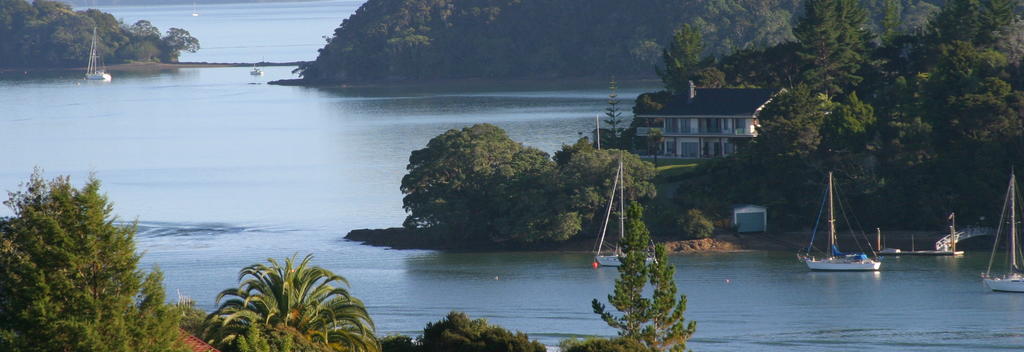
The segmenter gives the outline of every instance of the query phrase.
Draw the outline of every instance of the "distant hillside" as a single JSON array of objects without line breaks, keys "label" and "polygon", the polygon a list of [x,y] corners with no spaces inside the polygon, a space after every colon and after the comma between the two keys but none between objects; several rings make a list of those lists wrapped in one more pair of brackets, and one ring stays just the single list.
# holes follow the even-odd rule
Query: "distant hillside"
[{"label": "distant hillside", "polygon": [[[687,23],[694,24],[702,29],[707,54],[718,55],[740,48],[765,46],[792,40],[792,23],[802,4],[801,0],[475,0],[369,0],[337,29],[315,61],[300,68],[304,79],[311,81],[347,81],[481,78],[606,77],[611,75],[635,77],[652,76],[654,64],[659,63],[662,49],[674,30]],[[904,28],[916,27],[937,7],[925,0],[900,0]],[[881,21],[884,0],[863,0],[875,26]]]},{"label": "distant hillside", "polygon": [[[71,5],[77,8],[85,8],[99,6],[146,6],[171,5],[192,4],[194,0],[62,0],[60,1]],[[319,0],[198,0],[197,3],[201,6],[205,4],[242,3],[290,2],[321,1]]]}]

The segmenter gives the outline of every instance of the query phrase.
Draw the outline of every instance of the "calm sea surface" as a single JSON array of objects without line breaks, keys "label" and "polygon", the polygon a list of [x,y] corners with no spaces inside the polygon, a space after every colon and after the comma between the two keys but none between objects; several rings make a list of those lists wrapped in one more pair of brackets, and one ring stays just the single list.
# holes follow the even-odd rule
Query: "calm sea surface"
[{"label": "calm sea surface", "polygon": [[[453,309],[528,333],[548,345],[573,335],[614,335],[590,310],[590,299],[606,297],[617,274],[614,269],[591,269],[586,254],[532,253],[453,254],[428,251],[396,251],[357,245],[341,239],[349,229],[400,225],[404,215],[398,188],[410,152],[445,130],[487,121],[505,128],[514,139],[549,152],[578,138],[604,106],[605,84],[480,84],[469,86],[327,90],[263,85],[266,80],[292,77],[289,67],[268,67],[263,78],[250,78],[247,68],[184,69],[144,73],[116,73],[113,83],[82,82],[79,73],[5,75],[0,80],[0,190],[16,190],[37,165],[49,175],[70,174],[78,183],[94,171],[123,219],[140,221],[138,244],[146,268],[157,264],[165,273],[169,296],[186,295],[213,310],[215,293],[234,284],[239,268],[269,258],[314,253],[315,262],[349,278],[354,293],[365,301],[381,332],[413,334]],[[992,293],[983,288],[978,277],[988,259],[987,253],[970,253],[964,258],[888,258],[880,273],[811,273],[788,252],[673,256],[679,287],[689,298],[687,317],[698,321],[698,333],[689,347],[699,351],[771,350],[799,351],[844,350],[996,350],[1024,348],[1024,295]],[[149,17],[158,27],[184,26],[204,41],[204,51],[183,59],[201,61],[250,61],[255,55],[271,60],[311,59],[320,42],[359,2],[335,2],[200,6],[201,17],[190,18],[190,6],[106,8],[127,21]],[[656,84],[626,82],[620,92],[626,101]]]}]

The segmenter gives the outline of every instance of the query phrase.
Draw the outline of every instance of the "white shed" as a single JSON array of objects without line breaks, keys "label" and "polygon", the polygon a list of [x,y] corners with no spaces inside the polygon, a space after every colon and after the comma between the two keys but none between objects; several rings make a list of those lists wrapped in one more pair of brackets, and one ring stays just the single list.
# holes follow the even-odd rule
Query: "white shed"
[{"label": "white shed", "polygon": [[767,225],[767,208],[762,206],[747,204],[733,206],[733,224],[739,233],[761,232],[766,231]]}]

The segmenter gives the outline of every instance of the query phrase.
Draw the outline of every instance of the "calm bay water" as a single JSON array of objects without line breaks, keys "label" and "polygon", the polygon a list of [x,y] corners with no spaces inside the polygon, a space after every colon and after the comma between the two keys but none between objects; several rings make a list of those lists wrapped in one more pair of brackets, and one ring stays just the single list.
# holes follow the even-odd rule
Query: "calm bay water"
[{"label": "calm bay water", "polygon": [[[389,250],[352,244],[341,237],[353,228],[398,226],[404,217],[398,188],[410,152],[445,130],[487,121],[505,128],[514,139],[550,152],[590,129],[593,117],[604,108],[605,84],[522,83],[408,88],[324,89],[266,86],[263,81],[291,77],[290,67],[268,67],[264,78],[249,77],[247,68],[205,68],[117,74],[108,85],[82,82],[79,73],[0,75],[0,190],[16,190],[36,166],[45,168],[47,176],[71,174],[78,183],[94,171],[123,219],[140,221],[138,244],[146,268],[157,264],[165,273],[170,298],[181,292],[213,310],[215,293],[234,284],[239,268],[269,258],[314,253],[317,263],[349,278],[354,293],[365,301],[381,332],[415,334],[426,324],[456,309],[526,333],[550,345],[570,335],[614,335],[590,310],[590,300],[610,294],[616,274],[615,269],[590,269],[588,254],[502,253],[476,254]],[[689,347],[699,351],[771,350],[996,350],[1024,348],[1024,295],[992,293],[983,288],[977,275],[987,265],[988,253],[970,253],[964,258],[887,258],[880,273],[811,273],[788,252],[673,256],[680,290],[690,298],[687,317],[698,321],[698,333]],[[267,26],[304,35],[288,35],[289,40],[311,37],[312,47],[341,20],[323,13],[348,1],[293,4],[216,5],[201,9],[203,21],[222,9],[237,16],[229,25],[207,24],[212,31],[254,33]],[[314,55],[287,45],[261,46],[257,35],[233,48],[211,49],[207,61],[243,61],[265,49],[268,60],[297,60]],[[178,25],[161,19],[182,16],[180,7],[112,8],[116,16],[149,18],[162,28]],[[625,102],[657,85],[649,82],[625,82],[620,93]],[[285,24],[263,20],[269,6],[295,16]],[[326,17],[334,22],[321,33],[314,27]]]}]

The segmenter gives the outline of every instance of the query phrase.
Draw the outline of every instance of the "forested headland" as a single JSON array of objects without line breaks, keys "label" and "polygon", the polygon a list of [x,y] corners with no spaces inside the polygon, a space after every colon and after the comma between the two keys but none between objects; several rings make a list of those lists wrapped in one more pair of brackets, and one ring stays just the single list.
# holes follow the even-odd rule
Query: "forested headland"
[{"label": "forested headland", "polygon": [[[436,0],[369,0],[336,29],[315,61],[301,67],[302,78],[310,83],[404,80],[485,78],[490,79],[574,77],[651,77],[675,30],[688,23],[699,29],[705,39],[704,54],[712,56],[724,55],[738,49],[765,47],[794,40],[792,27],[802,10],[801,0],[639,0],[626,2],[615,0],[536,0],[532,1]],[[865,25],[874,29],[882,28],[887,14],[897,14],[901,19],[899,29],[912,30],[920,26],[942,1],[930,0],[863,0],[869,15]]]},{"label": "forested headland", "polygon": [[898,30],[899,16],[892,16],[883,31],[872,30],[869,11],[854,0],[809,0],[793,31],[796,40],[760,49],[745,49],[723,57],[699,59],[691,48],[700,41],[689,26],[678,33],[662,74],[667,91],[640,95],[635,108],[636,112],[656,110],[689,79],[704,87],[769,87],[781,92],[760,112],[758,134],[736,156],[706,162],[682,178],[673,200],[683,209],[700,209],[720,220],[730,217],[730,205],[753,203],[769,207],[769,222],[775,230],[810,229],[821,203],[825,174],[834,171],[845,209],[854,211],[855,221],[867,229],[932,229],[941,232],[950,213],[956,211],[959,224],[995,226],[1011,169],[1020,166],[1024,152],[1024,95],[1021,90],[1024,85],[1024,25],[1013,0],[950,0],[918,30]]},{"label": "forested headland", "polygon": [[[871,29],[869,11],[855,0],[809,0],[793,28],[794,40],[762,48],[744,49],[719,57],[707,56],[699,30],[689,24],[676,31],[657,71],[666,89],[637,96],[633,113],[648,113],[663,108],[668,100],[688,92],[690,80],[702,87],[766,87],[778,92],[759,114],[758,136],[739,146],[739,152],[729,157],[705,160],[690,171],[656,179],[651,164],[626,153],[627,189],[638,193],[626,195],[650,206],[649,225],[660,238],[699,238],[711,235],[713,225],[728,233],[733,204],[758,204],[768,207],[770,231],[808,230],[822,203],[825,174],[835,172],[841,212],[848,212],[848,222],[861,229],[943,230],[949,213],[956,212],[961,225],[994,226],[1009,173],[1024,157],[1024,69],[1024,24],[1011,0],[950,0],[918,29],[902,30],[901,18],[892,10],[880,30]],[[402,186],[408,216],[404,227],[437,236],[433,240],[450,243],[475,242],[497,246],[509,243],[558,242],[598,229],[618,149],[646,153],[660,144],[657,136],[632,137],[645,122],[635,118],[630,129],[614,127],[602,131],[604,150],[597,150],[586,140],[564,147],[550,161],[545,154],[514,142],[495,126],[481,125],[448,132],[431,140],[426,148],[413,152]],[[655,196],[653,185],[673,193]]]},{"label": "forested headland", "polygon": [[68,5],[57,1],[38,0],[31,2],[24,0],[0,0],[0,67],[17,68],[83,67],[87,63],[94,27],[98,37],[98,52],[106,64],[134,62],[176,62],[182,51],[193,52],[199,50],[199,41],[186,30],[178,28],[170,28],[163,34],[148,21],[143,20],[130,25],[118,21],[113,15],[97,10],[75,11]]}]

